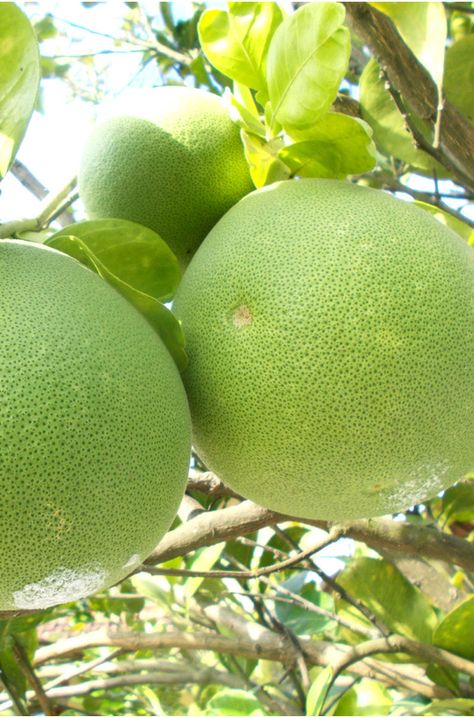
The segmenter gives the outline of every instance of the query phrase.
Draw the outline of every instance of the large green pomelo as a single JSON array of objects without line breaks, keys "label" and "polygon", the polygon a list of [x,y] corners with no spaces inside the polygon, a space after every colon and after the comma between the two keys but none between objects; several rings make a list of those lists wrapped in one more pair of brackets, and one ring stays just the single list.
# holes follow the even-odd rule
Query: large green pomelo
[{"label": "large green pomelo", "polygon": [[190,362],[183,376],[190,401],[196,450],[206,465],[238,493],[274,510],[303,517],[342,520],[400,511],[450,485],[474,468],[474,254],[467,244],[425,212],[379,191],[333,180],[306,179],[279,183],[252,193],[230,210],[209,234],[186,271],[175,299],[175,313],[183,322]]},{"label": "large green pomelo", "polygon": [[222,215],[241,198],[253,189],[238,127],[231,119],[223,99],[202,90],[182,87],[162,87],[139,91],[130,96],[128,109],[117,108],[118,115],[98,124],[85,145],[79,173],[79,191],[89,218],[115,217],[136,221],[154,230],[170,245],[183,267],[187,264],[206,235]]},{"label": "large green pomelo", "polygon": [[85,596],[126,576],[149,554],[171,524],[184,491],[190,452],[191,430],[187,401],[180,376],[167,350],[146,320],[102,279],[72,259],[52,249],[14,241],[0,241],[0,294],[2,339],[0,346],[0,481],[1,507],[0,558],[0,610],[38,609]]}]

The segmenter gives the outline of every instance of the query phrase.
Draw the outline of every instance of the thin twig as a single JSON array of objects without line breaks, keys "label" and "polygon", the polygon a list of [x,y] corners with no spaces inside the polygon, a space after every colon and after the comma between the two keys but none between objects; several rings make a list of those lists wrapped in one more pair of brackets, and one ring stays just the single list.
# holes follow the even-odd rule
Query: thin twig
[{"label": "thin twig", "polygon": [[31,664],[28,656],[22,644],[12,635],[12,652],[18,667],[33,691],[40,707],[45,715],[54,715],[55,713],[48,698],[45,693],[43,687],[34,670]]},{"label": "thin twig", "polygon": [[[224,578],[244,579],[259,578],[285,569],[297,564],[336,541],[340,536],[340,529],[336,526],[330,530],[327,536],[311,547],[285,560],[267,567],[251,570],[237,570],[239,571],[225,570],[198,571],[182,569],[146,567],[146,571],[156,575],[163,575],[187,577]],[[144,567],[139,567],[136,572],[142,572]]]}]

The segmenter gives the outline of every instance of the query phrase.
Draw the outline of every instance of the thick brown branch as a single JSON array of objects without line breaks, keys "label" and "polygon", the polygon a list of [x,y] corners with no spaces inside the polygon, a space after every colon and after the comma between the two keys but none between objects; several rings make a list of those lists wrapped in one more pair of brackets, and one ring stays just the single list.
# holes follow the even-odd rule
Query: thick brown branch
[{"label": "thick brown branch", "polygon": [[[229,540],[264,527],[290,520],[307,523],[328,530],[331,525],[325,521],[310,520],[279,514],[268,510],[249,501],[244,501],[238,505],[215,511],[206,511],[187,523],[169,532],[145,562],[146,565],[154,565],[188,553],[198,548]],[[411,555],[420,556],[442,560],[456,564],[470,571],[474,571],[474,545],[465,540],[443,533],[436,529],[411,525],[383,518],[354,521],[343,525],[342,530],[346,536],[365,543],[376,550],[386,549]]]},{"label": "thick brown branch", "polygon": [[[349,21],[360,38],[368,45],[379,64],[386,73],[391,85],[402,94],[405,100],[419,117],[434,123],[438,112],[438,95],[436,86],[430,75],[403,41],[390,18],[364,2],[347,2],[345,5]],[[453,172],[460,183],[466,185],[465,177],[470,177],[469,188],[474,189],[474,127],[454,106],[446,101],[440,128],[440,149],[443,156],[443,163],[448,169],[455,168]]]}]

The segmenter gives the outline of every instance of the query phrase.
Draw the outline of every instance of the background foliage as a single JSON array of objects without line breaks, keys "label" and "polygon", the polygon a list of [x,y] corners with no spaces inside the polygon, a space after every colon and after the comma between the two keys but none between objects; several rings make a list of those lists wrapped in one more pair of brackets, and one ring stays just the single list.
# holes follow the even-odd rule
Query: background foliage
[{"label": "background foliage", "polygon": [[[474,713],[474,483],[469,476],[432,501],[391,518],[354,522],[341,528],[272,513],[237,497],[195,460],[176,524],[138,573],[106,592],[37,614],[0,615],[0,714],[271,715],[275,714],[342,715],[468,715]],[[55,4],[24,3],[23,10],[9,2],[0,5],[0,175],[20,182],[41,202],[34,217],[16,216],[0,225],[0,237],[18,236],[51,244],[84,262],[120,290],[154,323],[181,367],[186,360],[181,331],[166,308],[180,279],[175,257],[151,231],[124,221],[108,220],[74,224],[84,216],[72,181],[50,194],[16,156],[34,108],[41,114],[48,83],[59,83],[72,99],[99,106],[111,92],[115,64],[125,55],[136,60],[126,84],[142,86],[180,82],[226,95],[240,132],[255,187],[296,176],[345,178],[411,199],[474,244],[472,203],[474,195],[473,3],[308,3],[200,3],[114,4],[118,33],[87,28],[87,17],[103,11],[102,3],[84,2],[85,25],[64,18]],[[138,273],[144,255],[152,260],[154,269]]]}]

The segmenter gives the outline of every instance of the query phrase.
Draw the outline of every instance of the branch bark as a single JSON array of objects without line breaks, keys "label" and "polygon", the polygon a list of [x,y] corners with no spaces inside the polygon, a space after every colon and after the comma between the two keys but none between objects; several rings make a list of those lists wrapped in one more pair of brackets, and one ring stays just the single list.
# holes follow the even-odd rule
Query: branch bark
[{"label": "branch bark", "polygon": [[[391,20],[384,14],[364,2],[345,2],[349,22],[359,37],[368,45],[377,61],[387,76],[391,85],[402,94],[405,100],[418,116],[435,124],[439,106],[437,88],[429,73],[418,60],[402,39]],[[452,105],[446,100],[440,125],[439,146],[442,164],[450,170],[458,181],[472,190],[474,186],[474,126]]]},{"label": "branch bark", "polygon": [[[242,501],[240,504],[214,511],[207,511],[198,515],[190,521],[167,533],[161,542],[145,562],[145,566],[157,564],[188,553],[201,547],[233,539],[264,527],[287,521],[303,522],[327,530],[332,526],[326,521],[311,520],[279,514],[247,501]],[[408,555],[422,556],[454,563],[470,571],[474,571],[474,545],[465,540],[441,532],[435,529],[398,522],[384,518],[358,520],[339,526],[345,536],[365,543],[376,550],[390,550]]]}]

